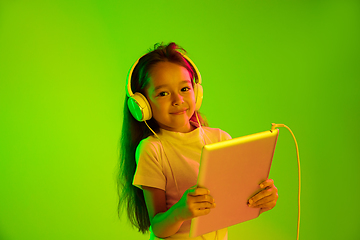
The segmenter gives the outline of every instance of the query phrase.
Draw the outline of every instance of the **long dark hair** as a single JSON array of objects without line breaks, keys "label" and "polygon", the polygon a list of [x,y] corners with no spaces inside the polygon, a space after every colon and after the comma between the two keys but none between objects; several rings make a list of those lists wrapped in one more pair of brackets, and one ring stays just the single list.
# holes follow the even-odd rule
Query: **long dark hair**
[{"label": "long dark hair", "polygon": [[[136,168],[135,152],[137,147],[141,140],[153,135],[144,122],[137,121],[131,114],[127,106],[128,96],[125,96],[122,131],[120,142],[120,152],[118,180],[118,192],[119,196],[118,213],[120,218],[122,209],[125,208],[130,221],[140,232],[145,233],[149,230],[150,224],[149,216],[144,198],[143,191],[137,187],[133,186],[132,183]],[[138,63],[134,69],[131,78],[131,88],[133,92],[141,92],[145,97],[145,88],[149,81],[149,73],[152,67],[157,63],[166,61],[175,63],[186,68],[193,80],[198,78],[195,70],[191,64],[182,56],[180,52],[185,53],[185,50],[180,47],[173,42],[167,45],[159,44],[155,44],[154,49],[140,58]],[[157,134],[160,129],[156,121],[152,118],[146,122]],[[207,121],[197,111],[190,119],[196,122],[196,114],[197,112],[201,125],[208,126]]]}]

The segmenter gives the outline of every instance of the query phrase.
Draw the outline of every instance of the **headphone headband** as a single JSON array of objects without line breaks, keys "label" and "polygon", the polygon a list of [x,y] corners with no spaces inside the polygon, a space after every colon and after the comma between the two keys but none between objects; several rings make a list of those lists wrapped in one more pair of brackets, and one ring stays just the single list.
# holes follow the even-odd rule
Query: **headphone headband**
[{"label": "headphone headband", "polygon": [[[131,82],[132,74],[134,69],[138,63],[139,61],[142,57],[140,57],[132,66],[128,75],[126,91],[127,96],[130,97],[134,95],[131,88]],[[194,82],[197,83],[201,84],[202,83],[202,79],[200,73],[198,69],[191,59],[187,56],[185,54],[181,53],[182,57],[184,57],[190,64],[194,69],[197,76],[197,80],[196,77]],[[144,56],[147,54],[143,55]]]},{"label": "headphone headband", "polygon": [[139,61],[140,57],[132,66],[128,75],[127,83],[127,87],[126,92],[127,96],[130,97],[134,95],[131,89],[131,79],[133,71],[135,67]]}]

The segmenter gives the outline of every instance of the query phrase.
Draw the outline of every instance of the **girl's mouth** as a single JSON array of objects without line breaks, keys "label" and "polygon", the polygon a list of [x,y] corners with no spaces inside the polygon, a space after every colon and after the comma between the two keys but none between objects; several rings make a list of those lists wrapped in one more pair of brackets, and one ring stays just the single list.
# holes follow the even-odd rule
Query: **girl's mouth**
[{"label": "girl's mouth", "polygon": [[186,108],[185,110],[184,110],[177,112],[172,113],[170,114],[179,115],[184,114],[187,110]]}]

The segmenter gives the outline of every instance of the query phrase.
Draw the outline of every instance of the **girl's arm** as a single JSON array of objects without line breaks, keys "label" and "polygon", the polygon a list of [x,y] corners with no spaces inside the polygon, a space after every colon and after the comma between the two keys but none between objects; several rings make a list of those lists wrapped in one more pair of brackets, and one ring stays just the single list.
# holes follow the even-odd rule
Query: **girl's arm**
[{"label": "girl's arm", "polygon": [[153,232],[157,237],[164,238],[172,235],[178,231],[183,222],[182,220],[178,218],[177,209],[175,208],[170,208],[167,212],[166,206],[166,202],[165,191],[160,189],[150,187],[142,186],[146,203],[151,224]]},{"label": "girl's arm", "polygon": [[179,229],[184,221],[189,220],[195,217],[208,214],[211,208],[215,207],[214,199],[209,194],[209,190],[202,188],[191,188],[186,191],[180,200],[169,209],[166,208],[166,200],[165,191],[160,189],[150,187],[142,186],[153,232],[158,238],[164,238],[175,234]]}]

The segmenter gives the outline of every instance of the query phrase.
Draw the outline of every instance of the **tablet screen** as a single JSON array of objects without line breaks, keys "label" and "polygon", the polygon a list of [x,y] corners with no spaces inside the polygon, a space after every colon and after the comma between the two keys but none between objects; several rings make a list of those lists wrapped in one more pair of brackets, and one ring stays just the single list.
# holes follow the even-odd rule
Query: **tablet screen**
[{"label": "tablet screen", "polygon": [[216,207],[207,215],[193,218],[191,223],[190,236],[195,237],[203,234],[221,229],[249,220],[253,219],[259,216],[260,209],[247,207],[247,200],[261,190],[259,184],[268,178],[276,144],[279,130],[276,129],[272,131],[267,131],[237,138],[207,145],[203,147],[197,184],[200,187],[204,187],[210,190],[210,194],[215,199]]}]

